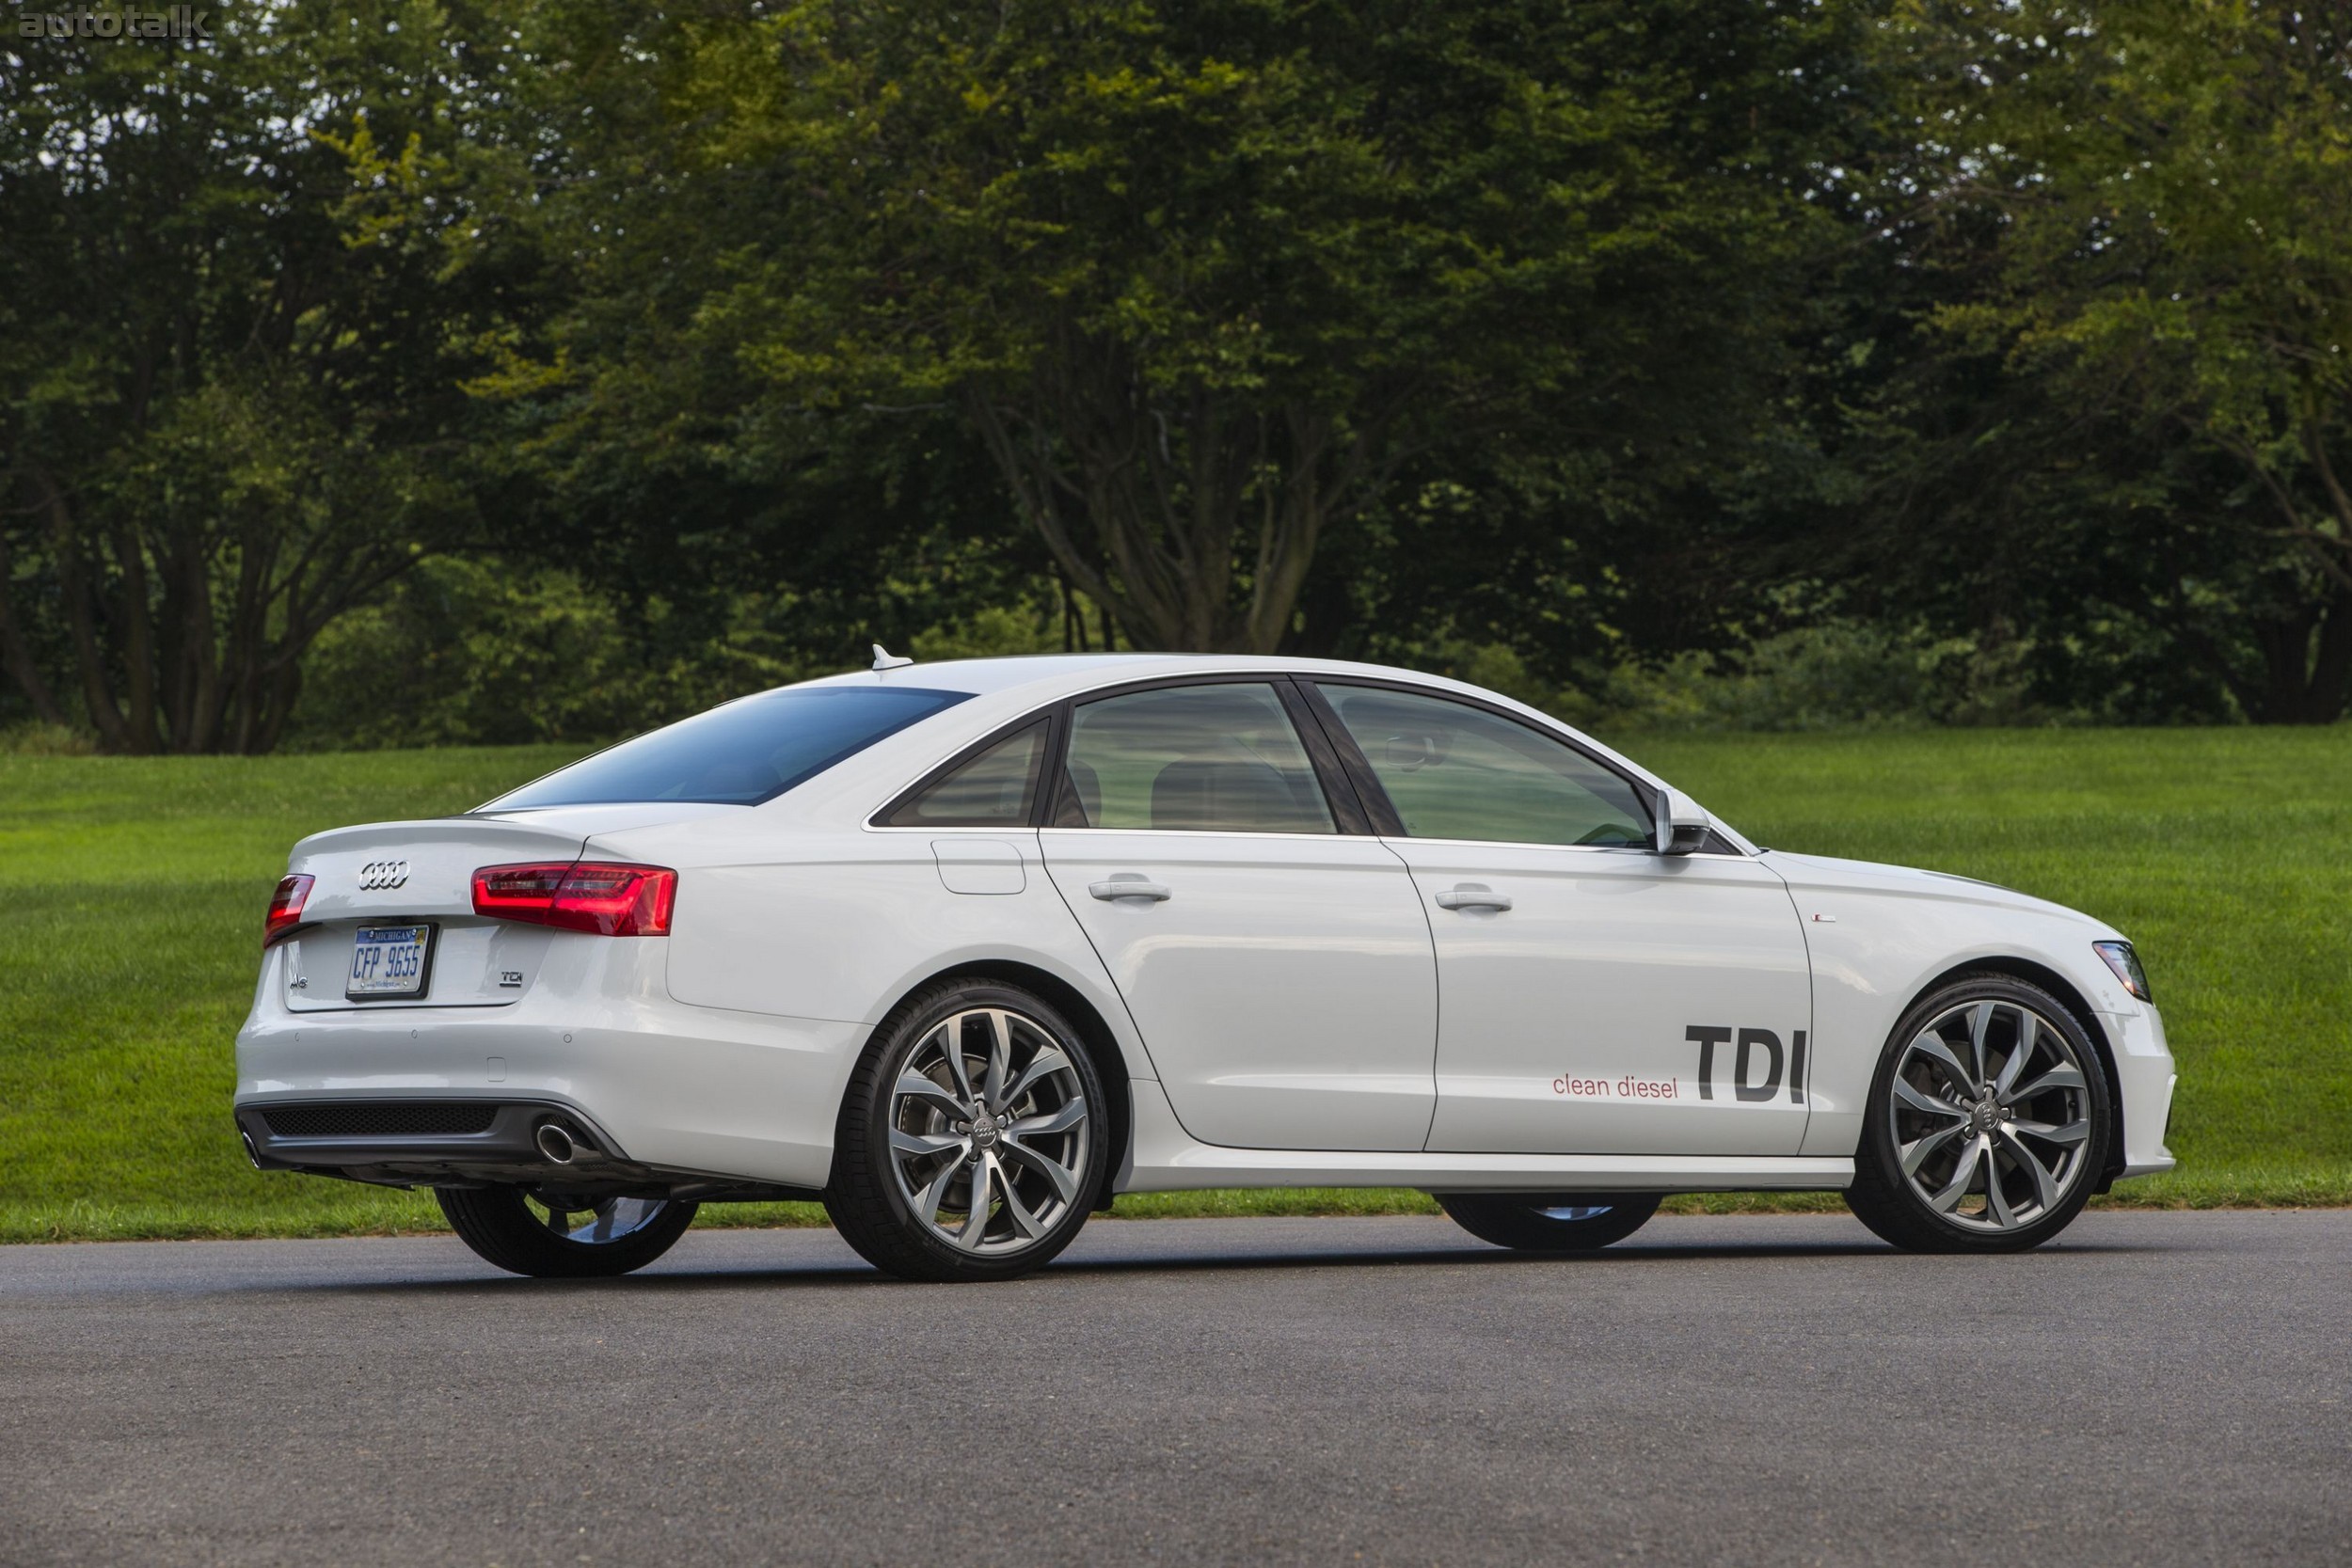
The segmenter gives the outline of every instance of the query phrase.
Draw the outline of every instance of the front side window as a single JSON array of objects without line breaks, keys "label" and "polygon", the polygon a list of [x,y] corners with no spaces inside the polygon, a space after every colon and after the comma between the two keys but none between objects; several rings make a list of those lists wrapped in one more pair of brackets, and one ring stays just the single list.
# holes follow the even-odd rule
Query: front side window
[{"label": "front side window", "polygon": [[1410,836],[1555,845],[1631,846],[1648,843],[1650,819],[1630,782],[1576,750],[1524,724],[1463,704],[1390,689],[1316,683],[1364,755]]},{"label": "front side window", "polygon": [[1065,824],[1106,829],[1329,833],[1337,831],[1310,760],[1275,689],[1263,683],[1221,683],[1145,690],[1088,703],[1075,708],[1067,765]]},{"label": "front side window", "polygon": [[1041,720],[995,743],[915,794],[884,819],[884,825],[898,827],[1021,827],[1030,822],[1038,777],[1044,755],[1047,727]]},{"label": "front side window", "polygon": [[967,699],[968,693],[904,688],[850,686],[791,688],[744,698],[618,745],[533,782],[480,809],[497,811],[586,804],[682,801],[752,805],[767,801],[901,729]]}]

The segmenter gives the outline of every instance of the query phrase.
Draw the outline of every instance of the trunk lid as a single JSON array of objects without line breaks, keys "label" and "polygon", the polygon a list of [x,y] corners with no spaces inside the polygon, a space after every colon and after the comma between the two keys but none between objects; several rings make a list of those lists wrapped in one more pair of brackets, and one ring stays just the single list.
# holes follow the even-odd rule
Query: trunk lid
[{"label": "trunk lid", "polygon": [[[472,874],[487,865],[579,860],[595,835],[745,808],[658,802],[646,805],[585,807],[368,824],[314,834],[296,844],[288,871],[315,879],[303,910],[304,929],[282,944],[282,997],[290,1010],[311,1011],[395,1006],[490,1006],[509,1005],[531,993],[554,941],[573,934],[475,916],[472,905]],[[421,995],[370,1000],[348,995],[361,929],[429,926]]]}]

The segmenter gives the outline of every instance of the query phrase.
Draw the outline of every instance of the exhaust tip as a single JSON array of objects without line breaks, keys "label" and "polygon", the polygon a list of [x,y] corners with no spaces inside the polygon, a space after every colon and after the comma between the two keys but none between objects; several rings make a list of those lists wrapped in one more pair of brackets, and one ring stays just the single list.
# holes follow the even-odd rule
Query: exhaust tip
[{"label": "exhaust tip", "polygon": [[264,1169],[259,1155],[258,1148],[250,1133],[240,1130],[240,1138],[246,1154],[253,1168],[258,1171]]},{"label": "exhaust tip", "polygon": [[544,1157],[555,1164],[570,1164],[579,1151],[579,1142],[562,1124],[550,1121],[541,1124],[534,1134],[534,1143]]}]

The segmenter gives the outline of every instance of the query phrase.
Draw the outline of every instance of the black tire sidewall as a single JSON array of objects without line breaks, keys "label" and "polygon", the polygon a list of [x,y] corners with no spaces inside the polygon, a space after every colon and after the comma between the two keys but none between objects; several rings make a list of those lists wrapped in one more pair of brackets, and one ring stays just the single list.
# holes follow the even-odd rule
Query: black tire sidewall
[{"label": "black tire sidewall", "polygon": [[610,1243],[583,1243],[554,1234],[529,1211],[522,1187],[504,1186],[482,1189],[436,1189],[437,1200],[457,1234],[484,1259],[509,1272],[534,1277],[569,1278],[610,1277],[634,1272],[664,1255],[691,1225],[698,1204],[664,1199],[665,1208],[642,1228]]},{"label": "black tire sidewall", "polygon": [[[1855,1190],[1849,1194],[1850,1207],[1882,1238],[1911,1250],[1991,1253],[2031,1249],[2060,1232],[2078,1215],[2096,1187],[2108,1156],[2114,1121],[2105,1055],[2074,1008],[2044,989],[2011,976],[1991,974],[1963,976],[1924,996],[1900,1018],[1883,1049],[1870,1086],[1862,1144]],[[1915,1193],[1902,1172],[1894,1136],[1889,1089],[1903,1049],[1928,1022],[1967,1001],[2004,1001],[2028,1007],[2063,1034],[2085,1068],[2087,1116],[2091,1128],[2073,1186],[2050,1213],[2011,1231],[1985,1232],[1960,1227],[1937,1212]]]},{"label": "black tire sidewall", "polygon": [[[1106,1099],[1091,1050],[1083,1036],[1045,999],[1006,982],[970,978],[942,982],[915,994],[881,1027],[852,1080],[827,1202],[845,1239],[878,1267],[905,1277],[942,1280],[1002,1279],[1017,1276],[1052,1260],[1083,1227],[1104,1180],[1109,1128]],[[1089,1107],[1088,1158],[1074,1199],[1046,1237],[1015,1254],[974,1256],[948,1245],[914,1213],[890,1163],[891,1091],[910,1056],[938,1025],[956,1013],[992,1006],[1020,1014],[1048,1034],[1072,1063]],[[876,1234],[871,1219],[882,1219],[888,1233]]]}]

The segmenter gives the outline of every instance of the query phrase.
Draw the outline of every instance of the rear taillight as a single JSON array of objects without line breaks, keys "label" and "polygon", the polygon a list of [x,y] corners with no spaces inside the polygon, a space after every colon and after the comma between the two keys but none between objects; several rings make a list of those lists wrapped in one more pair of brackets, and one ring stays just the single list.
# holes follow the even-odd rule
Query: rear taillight
[{"label": "rear taillight", "polygon": [[677,878],[675,871],[652,866],[581,861],[578,863],[543,863],[484,867],[471,879],[474,912],[487,917],[611,936],[666,936],[669,930]]},{"label": "rear taillight", "polygon": [[302,911],[315,879],[308,875],[288,875],[278,883],[272,896],[265,920],[264,947],[270,946],[291,935],[303,925]]}]

